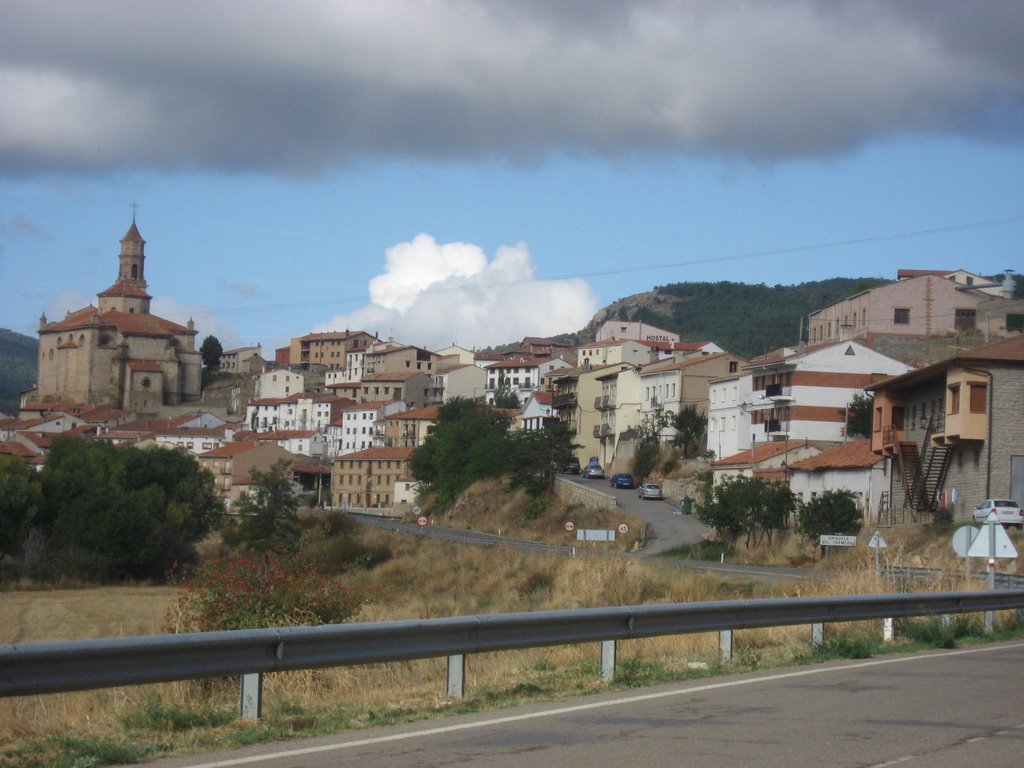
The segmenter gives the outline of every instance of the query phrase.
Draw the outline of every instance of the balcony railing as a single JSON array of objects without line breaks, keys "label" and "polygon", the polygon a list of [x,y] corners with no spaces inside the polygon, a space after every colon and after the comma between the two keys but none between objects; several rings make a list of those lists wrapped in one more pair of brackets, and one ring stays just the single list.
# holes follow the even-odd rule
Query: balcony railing
[{"label": "balcony railing", "polygon": [[602,439],[610,437],[613,431],[611,425],[607,424],[602,424],[600,425],[595,425],[593,431],[593,437]]},{"label": "balcony railing", "polygon": [[614,409],[616,405],[615,402],[615,398],[611,396],[606,395],[596,397],[594,405],[595,409],[600,410],[605,410]]},{"label": "balcony railing", "polygon": [[562,408],[575,407],[577,403],[577,396],[574,394],[565,394],[561,395],[556,395],[552,400],[552,407],[556,409]]}]

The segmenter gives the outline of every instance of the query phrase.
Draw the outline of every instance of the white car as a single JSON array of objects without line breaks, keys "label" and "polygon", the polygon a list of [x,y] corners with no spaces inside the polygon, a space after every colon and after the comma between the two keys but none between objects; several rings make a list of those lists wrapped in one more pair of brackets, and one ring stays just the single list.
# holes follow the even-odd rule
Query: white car
[{"label": "white car", "polygon": [[663,493],[660,485],[652,483],[644,483],[638,487],[638,496],[642,499],[663,499]]},{"label": "white car", "polygon": [[984,523],[993,511],[997,516],[999,522],[1005,526],[1013,526],[1019,529],[1024,528],[1024,515],[1019,504],[1015,500],[1001,499],[987,499],[980,503],[973,511],[973,518],[976,523]]}]

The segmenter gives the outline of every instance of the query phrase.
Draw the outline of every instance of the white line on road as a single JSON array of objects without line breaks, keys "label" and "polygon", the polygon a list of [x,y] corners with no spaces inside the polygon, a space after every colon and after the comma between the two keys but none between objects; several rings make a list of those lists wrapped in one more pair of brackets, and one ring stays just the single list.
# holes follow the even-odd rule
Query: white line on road
[{"label": "white line on road", "polygon": [[[287,750],[260,755],[254,755],[192,765],[188,768],[225,768],[277,759],[315,754],[457,732],[560,715],[716,690],[837,672],[950,657],[994,652],[1011,648],[1023,648],[1024,643],[953,650],[894,658],[887,658],[777,673],[761,677],[719,681],[698,686],[575,705],[516,715],[501,716],[473,722],[449,725],[403,733],[372,737],[339,743]],[[906,757],[880,765],[893,765]]]}]

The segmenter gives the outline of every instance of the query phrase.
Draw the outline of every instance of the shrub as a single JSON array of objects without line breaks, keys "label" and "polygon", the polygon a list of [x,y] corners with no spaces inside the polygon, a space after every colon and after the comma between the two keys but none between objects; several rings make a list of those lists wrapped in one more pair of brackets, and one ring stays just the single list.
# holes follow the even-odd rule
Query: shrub
[{"label": "shrub", "polygon": [[168,611],[165,628],[172,632],[209,631],[260,628],[276,626],[340,623],[350,618],[362,601],[361,596],[337,578],[324,576],[317,562],[304,553],[288,558],[268,553],[261,557],[221,558],[197,567],[186,566],[181,572],[170,576],[170,582],[183,590]]}]

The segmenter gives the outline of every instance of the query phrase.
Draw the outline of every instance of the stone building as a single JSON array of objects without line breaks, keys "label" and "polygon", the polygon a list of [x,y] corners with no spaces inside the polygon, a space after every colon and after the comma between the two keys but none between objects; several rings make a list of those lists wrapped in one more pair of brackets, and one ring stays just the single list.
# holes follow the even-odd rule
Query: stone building
[{"label": "stone building", "polygon": [[30,402],[72,401],[100,404],[143,412],[156,412],[163,406],[170,406],[197,399],[201,393],[201,355],[195,348],[196,333],[192,320],[183,326],[150,313],[150,301],[145,278],[144,242],[133,219],[131,226],[121,241],[118,275],[113,285],[98,294],[98,305],[70,312],[61,320],[49,322],[44,314],[40,319],[37,388],[27,396]]}]

